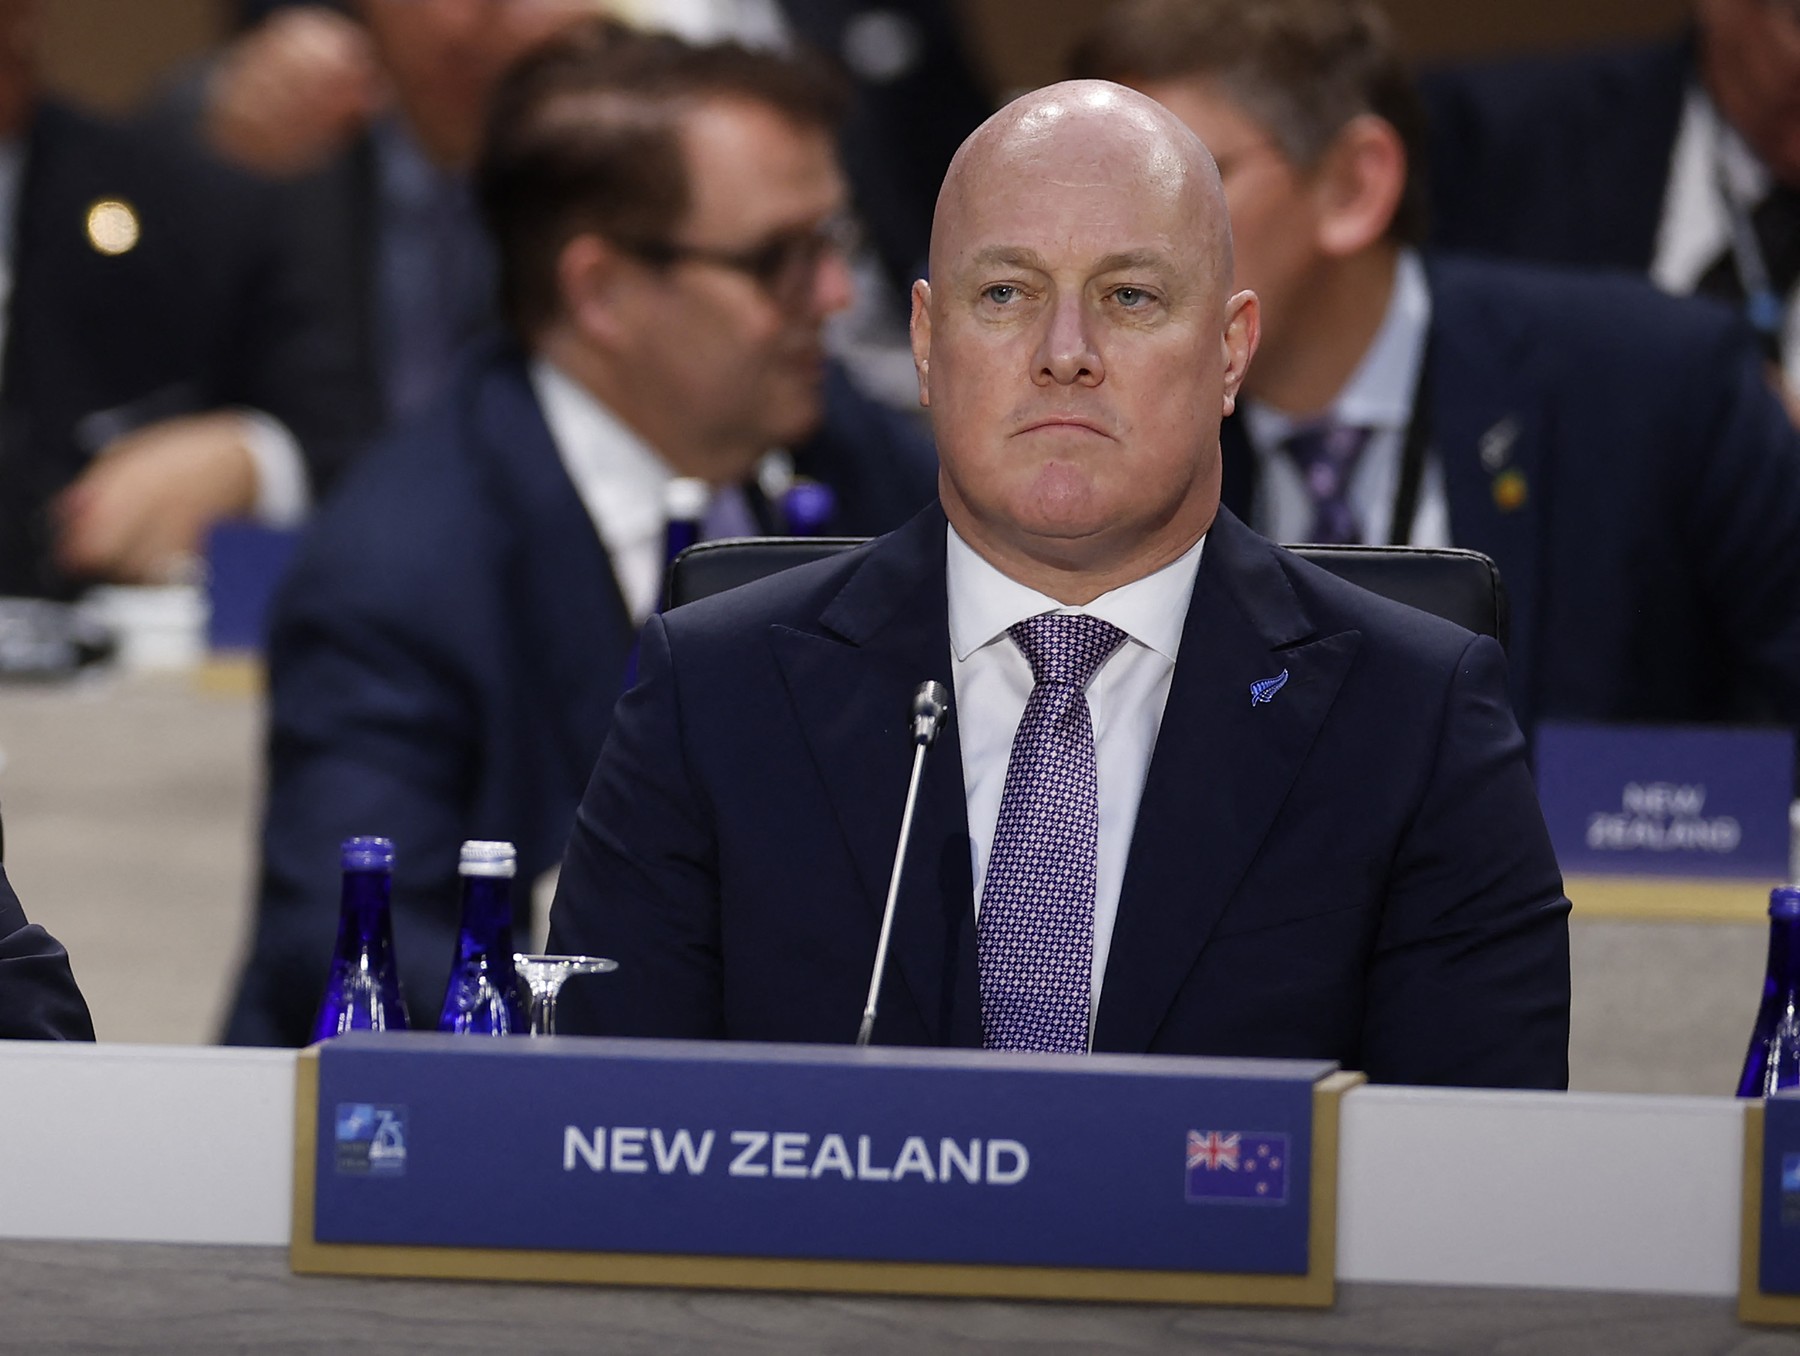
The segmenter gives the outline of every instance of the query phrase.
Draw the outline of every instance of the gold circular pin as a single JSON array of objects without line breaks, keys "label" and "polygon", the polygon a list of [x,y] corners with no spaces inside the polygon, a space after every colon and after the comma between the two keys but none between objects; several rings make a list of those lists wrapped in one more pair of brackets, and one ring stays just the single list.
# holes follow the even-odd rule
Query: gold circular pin
[{"label": "gold circular pin", "polygon": [[115,256],[127,253],[137,245],[141,236],[141,227],[137,213],[129,203],[117,199],[101,199],[91,205],[86,215],[86,231],[88,240],[93,249],[104,255]]},{"label": "gold circular pin", "polygon": [[1513,512],[1523,507],[1528,497],[1527,481],[1524,475],[1515,468],[1505,471],[1494,477],[1492,484],[1493,499],[1498,509],[1503,512]]}]

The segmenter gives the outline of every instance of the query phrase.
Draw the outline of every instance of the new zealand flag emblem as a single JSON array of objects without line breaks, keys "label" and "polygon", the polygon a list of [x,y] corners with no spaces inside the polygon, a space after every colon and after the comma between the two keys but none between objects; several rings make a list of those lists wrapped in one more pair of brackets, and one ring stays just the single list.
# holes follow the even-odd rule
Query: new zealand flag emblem
[{"label": "new zealand flag emblem", "polygon": [[1207,1131],[1189,1130],[1186,1138],[1186,1199],[1190,1202],[1222,1202],[1285,1205],[1288,1195],[1289,1147],[1287,1134]]}]

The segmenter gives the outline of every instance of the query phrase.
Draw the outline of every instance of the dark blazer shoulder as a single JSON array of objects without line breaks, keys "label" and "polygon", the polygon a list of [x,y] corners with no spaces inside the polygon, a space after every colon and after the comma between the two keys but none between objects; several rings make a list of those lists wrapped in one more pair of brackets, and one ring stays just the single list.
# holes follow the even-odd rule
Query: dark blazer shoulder
[{"label": "dark blazer shoulder", "polygon": [[1650,263],[1670,156],[1695,60],[1692,35],[1671,40],[1547,57],[1517,58],[1428,71],[1419,79],[1429,127],[1425,171],[1430,185],[1433,237],[1439,244],[1570,264],[1643,270]]}]

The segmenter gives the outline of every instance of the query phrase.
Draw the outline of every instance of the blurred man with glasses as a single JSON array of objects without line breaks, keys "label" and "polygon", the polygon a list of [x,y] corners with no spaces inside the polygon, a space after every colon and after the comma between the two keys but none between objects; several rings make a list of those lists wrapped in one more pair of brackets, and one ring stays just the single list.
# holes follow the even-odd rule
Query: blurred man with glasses
[{"label": "blurred man with glasses", "polygon": [[862,535],[894,527],[932,498],[937,467],[927,441],[902,417],[859,404],[824,360],[821,326],[852,299],[841,224],[847,191],[832,148],[837,86],[806,61],[732,46],[699,47],[597,21],[574,28],[513,70],[498,89],[476,185],[498,254],[502,303],[513,337],[476,352],[451,378],[449,396],[373,454],[317,524],[280,599],[272,644],[269,784],[255,940],[226,1038],[247,1044],[303,1041],[329,957],[337,909],[337,841],[358,832],[394,838],[396,944],[415,1023],[435,1019],[455,940],[457,844],[468,837],[514,841],[524,882],[555,866],[630,664],[636,629],[656,607],[665,563],[665,497],[673,481],[704,484],[708,535],[784,528],[776,488],[795,474],[829,485],[836,508],[827,530]]}]

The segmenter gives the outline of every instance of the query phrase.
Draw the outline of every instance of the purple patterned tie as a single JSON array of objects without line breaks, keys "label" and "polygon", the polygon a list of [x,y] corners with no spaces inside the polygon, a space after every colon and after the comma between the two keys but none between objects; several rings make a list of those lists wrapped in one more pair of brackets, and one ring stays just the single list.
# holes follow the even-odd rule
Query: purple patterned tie
[{"label": "purple patterned tie", "polygon": [[1098,822],[1095,745],[1085,686],[1127,635],[1098,617],[1048,613],[1021,621],[1007,632],[1032,667],[1035,682],[1013,742],[986,875],[977,930],[985,1048],[1080,1053],[1088,1047]]},{"label": "purple patterned tie", "polygon": [[1361,530],[1346,496],[1351,475],[1370,438],[1372,429],[1325,422],[1296,429],[1281,445],[1300,471],[1313,502],[1316,516],[1309,541],[1322,544],[1353,544],[1362,541]]}]

